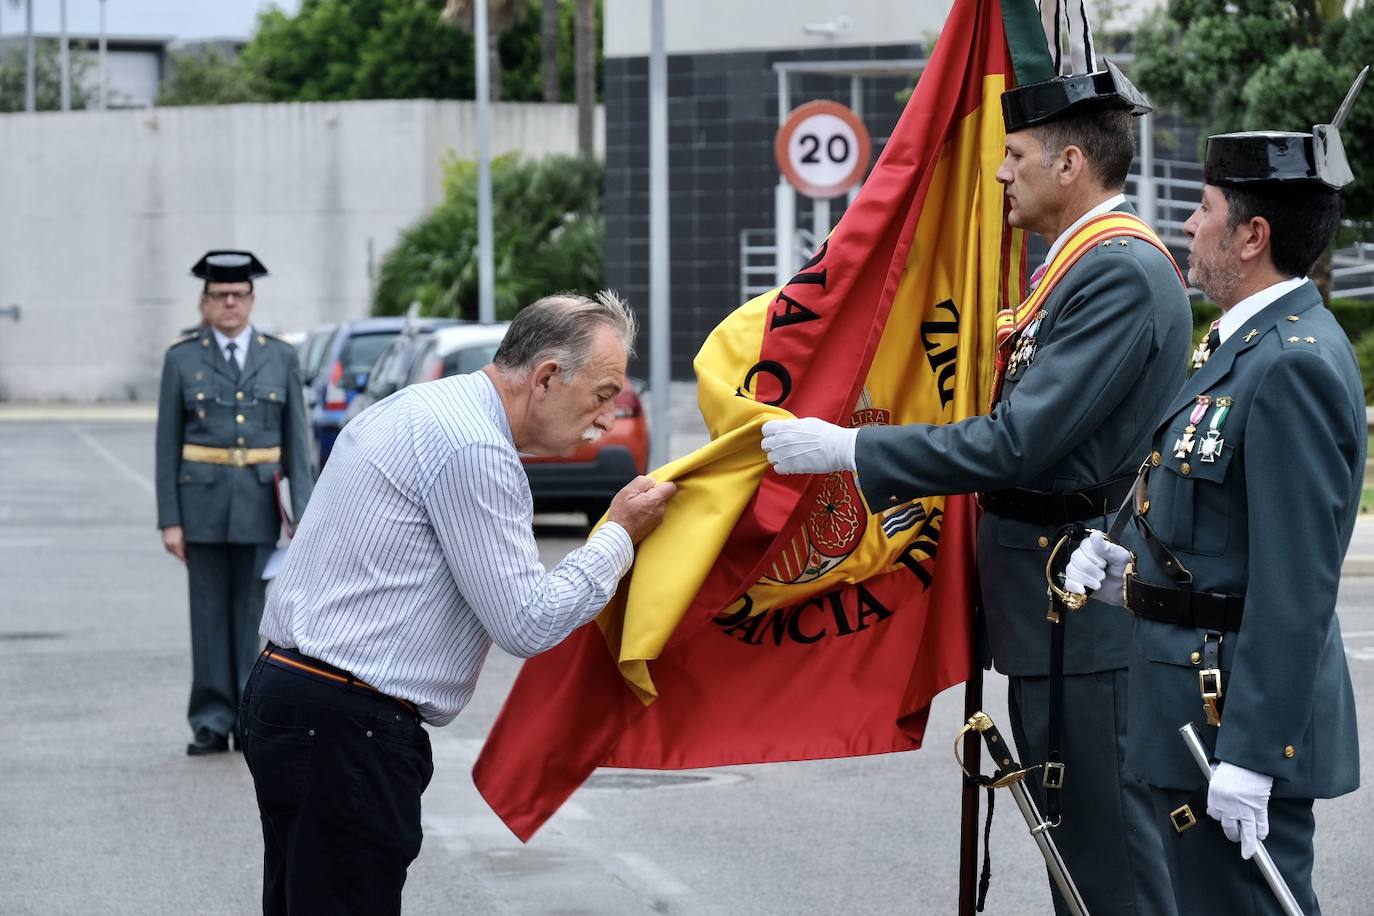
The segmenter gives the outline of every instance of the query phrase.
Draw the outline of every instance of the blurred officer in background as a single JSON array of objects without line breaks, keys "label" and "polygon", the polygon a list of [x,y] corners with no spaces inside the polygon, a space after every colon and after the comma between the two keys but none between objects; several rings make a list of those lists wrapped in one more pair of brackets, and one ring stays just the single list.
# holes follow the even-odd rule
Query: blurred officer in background
[{"label": "blurred officer in background", "polygon": [[282,519],[276,482],[283,475],[289,480],[291,517],[299,519],[312,489],[309,432],[296,353],[289,344],[253,329],[254,279],[266,275],[266,268],[248,251],[210,251],[191,270],[204,284],[199,307],[205,323],[175,340],[166,353],[162,373],[155,446],[158,520],[165,549],[186,564],[188,572],[193,672],[188,714],[193,736],[186,753],[198,756],[228,750],[231,733],[237,745],[237,711],[243,686],[259,653],[258,629],[264,601],[263,568],[279,537]]}]

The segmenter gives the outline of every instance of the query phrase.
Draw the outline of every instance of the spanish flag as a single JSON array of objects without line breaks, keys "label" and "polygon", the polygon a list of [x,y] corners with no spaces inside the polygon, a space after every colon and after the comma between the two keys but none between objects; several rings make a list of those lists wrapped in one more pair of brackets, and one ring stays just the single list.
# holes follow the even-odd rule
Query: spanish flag
[{"label": "spanish flag", "polygon": [[972,662],[974,504],[969,496],[921,498],[898,506],[868,507],[848,474],[782,477],[772,473],[760,447],[762,422],[796,415],[853,425],[954,422],[986,409],[992,397],[996,313],[1020,301],[1024,239],[1005,228],[1003,194],[993,175],[1005,154],[1000,94],[1012,84],[1052,76],[1043,30],[1032,0],[956,0],[928,64],[868,181],[829,238],[787,285],[740,306],[712,332],[695,360],[699,405],[713,439],[707,446],[652,473],[680,487],[660,527],[639,546],[634,567],[601,615],[554,650],[526,662],[473,770],[484,798],[519,838],[526,841],[597,766],[678,768],[875,754],[918,748],[934,694],[967,678]]}]

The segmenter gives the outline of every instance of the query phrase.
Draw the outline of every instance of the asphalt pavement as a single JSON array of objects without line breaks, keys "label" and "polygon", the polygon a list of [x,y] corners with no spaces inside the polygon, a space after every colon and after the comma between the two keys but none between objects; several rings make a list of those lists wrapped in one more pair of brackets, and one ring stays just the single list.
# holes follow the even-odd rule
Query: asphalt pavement
[{"label": "asphalt pavement", "polygon": [[[189,659],[184,572],[159,546],[152,503],[152,415],[146,405],[32,408],[0,405],[0,739],[0,915],[9,916],[76,914],[244,914],[256,911],[261,887],[261,841],[251,782],[239,754],[186,758]],[[474,792],[469,769],[518,669],[518,661],[494,649],[473,702],[452,726],[432,730],[437,774],[424,797],[425,842],[406,888],[408,914],[831,914],[953,914],[956,897],[959,774],[949,748],[963,716],[961,689],[936,698],[923,751],[875,757],[668,773],[601,770],[527,846],[515,841]],[[1326,914],[1364,914],[1374,888],[1365,833],[1374,815],[1374,797],[1365,790],[1318,805],[1317,885]],[[1361,521],[1347,564],[1340,609],[1366,748],[1374,747],[1374,521]],[[1001,795],[992,830],[993,880],[986,913],[1001,916],[1049,913],[1049,896],[1035,849],[1006,794]],[[544,559],[550,564],[581,542],[586,530],[577,517],[545,517],[537,530]],[[687,386],[675,386],[673,452],[678,455],[706,439]],[[993,674],[985,688],[988,712],[1005,719],[1004,681]],[[1368,780],[1374,766],[1368,753],[1361,771]]]}]

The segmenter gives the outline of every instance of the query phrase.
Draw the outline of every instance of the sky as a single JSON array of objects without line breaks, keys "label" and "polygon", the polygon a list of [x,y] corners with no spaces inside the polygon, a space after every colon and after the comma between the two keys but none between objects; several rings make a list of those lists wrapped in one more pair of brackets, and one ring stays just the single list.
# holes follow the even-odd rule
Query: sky
[{"label": "sky", "polygon": [[[299,6],[299,0],[106,0],[106,26],[108,35],[169,36],[184,39],[225,37],[248,37],[254,29],[258,11],[274,5],[292,14]],[[68,32],[74,34],[97,34],[99,29],[100,0],[66,0]],[[34,5],[34,28],[39,33],[55,33],[59,30],[61,0],[30,0]],[[25,26],[24,0],[0,0],[0,34],[23,33]]]}]

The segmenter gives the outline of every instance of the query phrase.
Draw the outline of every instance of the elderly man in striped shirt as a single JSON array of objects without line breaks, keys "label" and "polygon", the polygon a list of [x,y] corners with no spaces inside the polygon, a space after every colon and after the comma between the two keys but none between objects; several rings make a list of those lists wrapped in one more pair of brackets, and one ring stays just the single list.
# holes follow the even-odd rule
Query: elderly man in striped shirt
[{"label": "elderly man in striped shirt", "polygon": [[399,913],[406,871],[421,845],[420,798],[433,772],[426,724],[445,726],[467,705],[491,642],[524,658],[553,647],[604,607],[633,560],[634,545],[657,525],[676,487],[639,476],[613,498],[605,525],[549,572],[541,565],[532,528],[532,499],[518,454],[565,455],[611,428],[635,333],[633,313],[612,293],[592,299],[571,295],[546,296],[518,313],[491,364],[477,372],[405,388],[356,417],[342,432],[268,598],[260,630],[268,643],[245,688],[241,713],[245,754],[253,776],[265,837],[263,913]]}]

